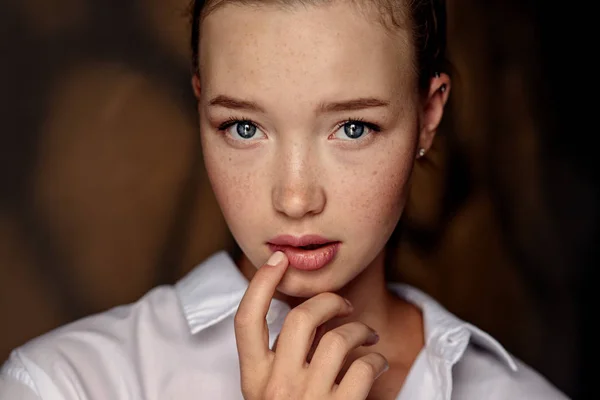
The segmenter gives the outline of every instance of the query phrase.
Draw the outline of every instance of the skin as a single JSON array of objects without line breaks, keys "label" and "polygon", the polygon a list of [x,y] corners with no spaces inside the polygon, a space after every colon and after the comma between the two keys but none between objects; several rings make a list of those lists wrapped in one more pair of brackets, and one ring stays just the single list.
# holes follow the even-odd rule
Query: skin
[{"label": "skin", "polygon": [[[339,1],[316,6],[283,8],[273,5],[224,5],[207,16],[200,28],[200,76],[193,77],[193,87],[198,100],[203,154],[209,179],[231,232],[245,255],[238,265],[258,294],[244,297],[236,318],[236,330],[241,323],[249,333],[255,327],[255,334],[237,341],[244,378],[244,354],[262,342],[265,298],[278,297],[295,307],[311,313],[328,317],[317,336],[359,320],[348,329],[364,340],[366,326],[377,331],[381,340],[374,346],[348,349],[351,353],[341,369],[344,373],[356,359],[382,353],[392,368],[371,387],[368,398],[394,398],[424,342],[420,311],[385,290],[383,250],[402,213],[410,186],[410,179],[419,148],[429,150],[449,93],[449,76],[432,77],[428,92],[419,91],[413,60],[415,56],[409,32],[385,28],[376,13]],[[322,269],[308,272],[289,268],[280,274],[254,276],[271,254],[266,242],[280,234],[302,235],[317,234],[342,243],[335,260]],[[286,331],[293,337],[308,329],[311,333],[309,348],[318,325],[315,319],[298,323],[293,317],[284,326],[280,340]],[[253,138],[243,139],[237,133],[237,124],[219,130],[230,119],[249,120],[256,129]],[[361,125],[365,132],[359,139],[348,138],[344,124],[351,119],[376,125],[380,131]],[[351,301],[353,312],[340,308],[339,301],[310,302],[322,293],[335,293]],[[359,99],[377,99],[378,105],[349,103]],[[257,363],[261,357],[247,357]]]}]

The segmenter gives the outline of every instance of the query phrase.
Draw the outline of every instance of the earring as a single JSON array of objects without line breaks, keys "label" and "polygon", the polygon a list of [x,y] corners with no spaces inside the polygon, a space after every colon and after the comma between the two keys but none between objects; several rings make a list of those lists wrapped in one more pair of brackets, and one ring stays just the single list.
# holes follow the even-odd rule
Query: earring
[{"label": "earring", "polygon": [[422,158],[425,154],[426,152],[424,148],[420,148],[422,149],[419,149],[418,154],[418,158]]}]

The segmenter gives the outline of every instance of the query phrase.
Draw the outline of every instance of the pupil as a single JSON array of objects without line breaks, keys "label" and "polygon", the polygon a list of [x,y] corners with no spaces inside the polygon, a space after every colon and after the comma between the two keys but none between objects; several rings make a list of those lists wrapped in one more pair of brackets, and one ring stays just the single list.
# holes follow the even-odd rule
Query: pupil
[{"label": "pupil", "polygon": [[353,138],[353,139],[358,138],[363,135],[364,131],[364,126],[361,124],[353,123],[349,123],[345,125],[344,130],[345,128],[345,133],[348,137]]},{"label": "pupil", "polygon": [[256,132],[256,128],[253,124],[246,122],[242,122],[244,123],[239,123],[237,126],[237,132],[242,138],[247,139],[248,139],[254,136]]}]

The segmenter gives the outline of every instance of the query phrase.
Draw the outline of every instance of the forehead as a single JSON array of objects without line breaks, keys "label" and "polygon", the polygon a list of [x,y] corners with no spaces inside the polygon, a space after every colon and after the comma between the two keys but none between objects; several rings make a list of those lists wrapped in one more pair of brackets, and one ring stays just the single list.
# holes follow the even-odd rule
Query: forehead
[{"label": "forehead", "polygon": [[[203,91],[231,91],[243,95],[273,90],[282,93],[282,88],[288,91],[338,96],[350,88],[356,93],[377,95],[401,88],[410,89],[416,84],[416,75],[414,71],[414,56],[408,31],[400,29],[393,31],[383,25],[377,11],[358,7],[349,2],[336,1],[312,5],[296,5],[283,7],[276,4],[226,4],[211,12],[203,21],[200,34],[200,72]],[[300,93],[291,93],[297,98]]]}]

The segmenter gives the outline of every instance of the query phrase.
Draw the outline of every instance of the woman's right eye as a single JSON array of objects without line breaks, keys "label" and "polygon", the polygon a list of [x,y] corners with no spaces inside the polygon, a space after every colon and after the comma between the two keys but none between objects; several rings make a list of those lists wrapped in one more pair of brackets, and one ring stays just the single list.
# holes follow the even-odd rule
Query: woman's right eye
[{"label": "woman's right eye", "polygon": [[264,138],[265,136],[264,134],[255,124],[248,120],[231,120],[219,126],[218,130],[224,132],[230,136],[233,140],[247,141]]}]

